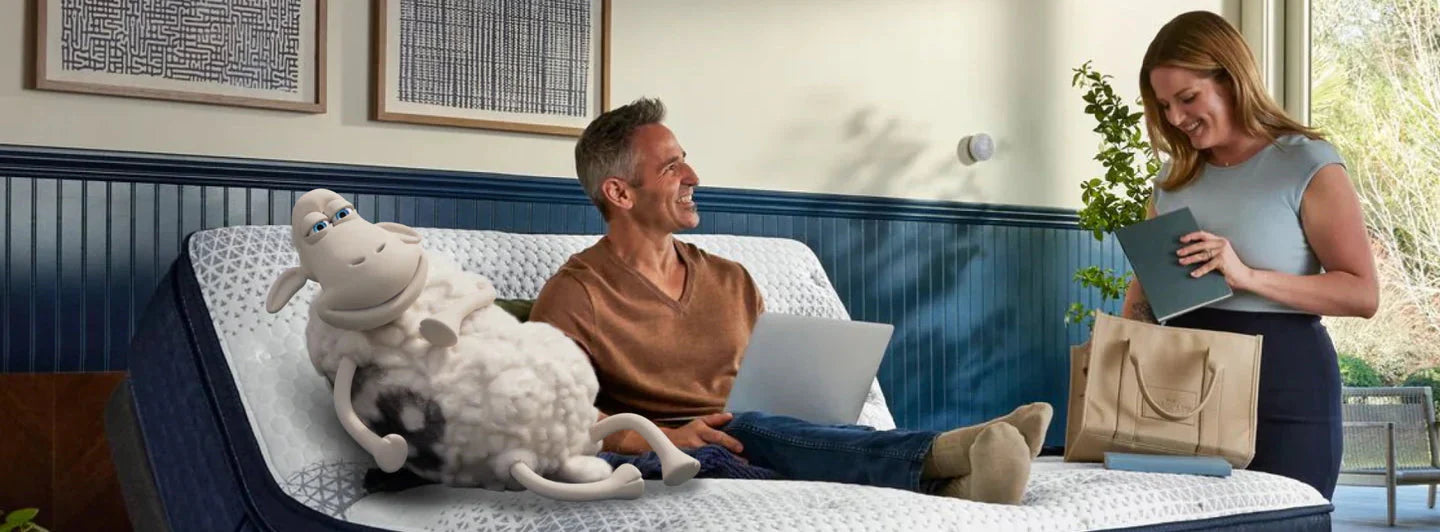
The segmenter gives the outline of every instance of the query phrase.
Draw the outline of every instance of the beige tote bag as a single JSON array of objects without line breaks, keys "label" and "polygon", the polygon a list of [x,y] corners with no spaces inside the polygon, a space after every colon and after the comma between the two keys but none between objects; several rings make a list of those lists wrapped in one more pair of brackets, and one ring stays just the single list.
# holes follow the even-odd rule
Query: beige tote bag
[{"label": "beige tote bag", "polygon": [[1245,468],[1253,458],[1262,337],[1224,332],[1163,326],[1120,318],[1097,312],[1091,341],[1071,349],[1071,373],[1065,460],[1075,462],[1102,461],[1105,451],[1184,455],[1211,455],[1223,457],[1236,468]]}]

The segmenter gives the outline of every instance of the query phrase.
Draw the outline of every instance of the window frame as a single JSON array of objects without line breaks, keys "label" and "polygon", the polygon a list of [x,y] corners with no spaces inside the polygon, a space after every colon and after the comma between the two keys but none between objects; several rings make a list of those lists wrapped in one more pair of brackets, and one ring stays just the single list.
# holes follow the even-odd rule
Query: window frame
[{"label": "window frame", "polygon": [[1310,125],[1311,69],[1311,0],[1256,0],[1241,2],[1239,13],[1239,29],[1251,48],[1267,91],[1294,118],[1303,124]]}]

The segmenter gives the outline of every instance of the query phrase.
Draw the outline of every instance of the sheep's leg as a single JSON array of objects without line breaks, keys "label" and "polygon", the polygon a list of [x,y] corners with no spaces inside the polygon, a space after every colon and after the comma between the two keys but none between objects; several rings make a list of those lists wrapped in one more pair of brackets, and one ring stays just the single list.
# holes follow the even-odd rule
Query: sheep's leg
[{"label": "sheep's leg", "polygon": [[575,502],[592,501],[608,499],[636,499],[644,494],[644,482],[638,469],[629,464],[624,464],[617,468],[609,477],[599,481],[579,484],[568,484],[551,481],[539,475],[525,461],[515,461],[510,467],[509,472],[525,488],[547,498]]},{"label": "sheep's leg", "polygon": [[342,425],[354,440],[373,456],[381,470],[387,472],[394,472],[402,467],[407,458],[408,447],[404,438],[397,434],[390,434],[381,439],[367,428],[355,413],[351,400],[351,388],[356,366],[353,359],[342,356],[334,385],[334,406]]},{"label": "sheep's leg", "polygon": [[611,415],[592,426],[590,434],[592,439],[598,441],[612,433],[622,430],[633,430],[639,433],[651,447],[660,459],[662,468],[662,477],[666,485],[673,486],[686,482],[699,472],[701,465],[698,460],[686,454],[674,445],[654,423],[644,417],[631,413]]},{"label": "sheep's leg", "polygon": [[433,345],[441,347],[447,347],[455,345],[458,341],[458,333],[463,319],[472,313],[493,303],[496,297],[496,293],[493,287],[487,283],[478,292],[463,297],[457,301],[447,303],[446,308],[423,320],[420,325],[420,334]]}]

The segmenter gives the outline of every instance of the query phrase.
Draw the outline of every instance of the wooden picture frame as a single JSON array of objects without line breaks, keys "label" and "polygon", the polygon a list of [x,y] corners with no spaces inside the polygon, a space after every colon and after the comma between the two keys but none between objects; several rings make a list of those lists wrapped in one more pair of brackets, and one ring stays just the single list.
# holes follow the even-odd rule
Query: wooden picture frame
[{"label": "wooden picture frame", "polygon": [[[32,6],[32,89],[145,98],[314,113],[326,113],[327,30],[327,0],[300,0],[296,12],[256,17],[254,12],[219,12],[177,2],[168,10],[142,14],[130,6],[106,0],[33,0]],[[238,28],[246,31],[174,33],[180,9],[188,9],[186,22],[193,24],[211,23],[230,30]],[[243,62],[231,59],[236,48],[250,52]],[[202,35],[208,40],[188,48],[185,39]],[[223,42],[232,35],[244,35],[251,42]],[[123,43],[105,31],[114,30],[126,37]],[[85,34],[76,28],[90,29],[93,33]]]},{"label": "wooden picture frame", "polygon": [[[526,59],[539,65],[522,65],[502,74],[496,71],[507,67],[485,55],[504,52],[464,48],[467,38],[474,43],[477,24],[459,24],[434,30],[441,25],[431,20],[415,21],[409,26],[443,33],[427,35],[427,44],[442,40],[446,42],[414,53],[403,52],[401,6],[407,0],[373,0],[372,72],[373,120],[579,137],[589,122],[609,107],[611,0],[575,0],[589,13],[580,18],[579,10],[538,13],[529,13],[552,19],[527,19],[532,25],[551,32],[540,42],[573,44],[567,47],[554,45],[529,58],[513,52],[505,57],[512,61]],[[427,63],[446,67],[429,79],[402,79],[401,67],[407,56],[417,72]],[[502,17],[491,13],[449,13],[446,17],[486,17],[483,24],[504,24]],[[583,75],[576,68],[556,69],[554,65],[575,64],[584,56]],[[495,84],[486,85],[486,78],[506,79],[508,85],[497,89]],[[495,32],[504,34],[505,46],[519,38],[512,32]],[[574,45],[581,32],[586,46]],[[412,9],[411,17],[425,17],[424,13]],[[505,0],[497,0],[487,6],[503,5]],[[450,54],[442,58],[435,57],[436,52]],[[583,83],[583,96],[577,92]]]}]

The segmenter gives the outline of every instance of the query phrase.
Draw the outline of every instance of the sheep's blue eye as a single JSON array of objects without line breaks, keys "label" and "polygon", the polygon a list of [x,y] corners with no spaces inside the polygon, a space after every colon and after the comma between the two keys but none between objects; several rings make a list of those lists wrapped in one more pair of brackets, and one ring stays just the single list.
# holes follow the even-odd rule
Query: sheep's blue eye
[{"label": "sheep's blue eye", "polygon": [[352,208],[347,207],[339,210],[334,215],[337,220],[342,219],[354,213],[353,212]]},{"label": "sheep's blue eye", "polygon": [[330,226],[330,222],[322,220],[317,222],[311,227],[310,234],[314,234],[324,230]]}]

